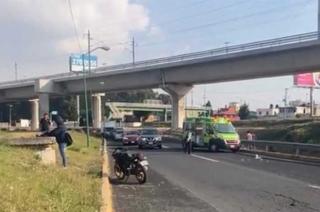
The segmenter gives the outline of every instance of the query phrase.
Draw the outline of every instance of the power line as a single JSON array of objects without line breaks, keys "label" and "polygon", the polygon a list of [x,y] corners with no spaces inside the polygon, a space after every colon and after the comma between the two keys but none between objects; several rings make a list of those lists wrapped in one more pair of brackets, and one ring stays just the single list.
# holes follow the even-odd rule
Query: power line
[{"label": "power line", "polygon": [[[211,9],[206,11],[194,13],[192,15],[182,16],[177,18],[169,19],[166,20],[159,23],[155,25],[151,25],[150,27],[168,26],[168,25],[183,21],[184,21],[187,19],[189,19],[201,16],[206,15],[209,13],[217,12],[222,10],[225,9],[231,8],[240,4],[246,3],[250,1],[247,0],[243,0],[233,3],[220,7]],[[108,35],[109,39],[111,37],[118,37],[118,35],[115,35],[112,33]],[[199,1],[199,3],[203,3],[204,2],[208,0],[206,0],[204,1]],[[115,25],[113,24],[106,24],[109,26]],[[119,22],[117,23],[121,23],[123,22]],[[192,5],[191,3],[190,7]],[[115,21],[114,23],[116,23]]]},{"label": "power line", "polygon": [[[282,10],[281,11],[285,8],[291,7],[293,5],[300,6],[302,3],[298,4],[291,4],[290,6],[280,7],[275,8],[258,12],[252,13],[242,16],[240,16],[215,22],[188,28],[177,30],[169,33],[172,34],[178,35],[185,32],[192,31],[204,28],[215,26],[229,22],[236,21],[253,17],[259,15],[267,13],[271,13],[278,12],[278,10]],[[169,41],[162,41],[158,42],[149,42],[141,43],[140,47],[152,46],[157,45],[168,42]],[[308,0],[308,2],[303,2],[303,5],[307,5],[311,3],[312,1],[313,0]],[[181,38],[176,38],[178,39],[170,39],[173,40],[177,40]],[[184,34],[183,34],[184,36],[186,35]],[[275,19],[278,20],[280,19]]]},{"label": "power line", "polygon": [[252,13],[248,14],[244,16],[240,16],[224,20],[224,21],[213,22],[196,26],[182,29],[171,32],[172,33],[182,33],[199,29],[204,28],[210,27],[225,23],[235,21],[241,19],[251,18],[252,17],[263,14],[276,12],[280,10],[283,11],[283,9],[289,8],[289,7],[293,6],[306,5],[304,4],[310,3],[311,0],[307,0],[309,1],[307,3],[305,2],[297,4],[291,4],[288,6],[278,7],[270,9]]},{"label": "power line", "polygon": [[167,20],[163,22],[160,22],[157,26],[165,25],[174,23],[186,20],[187,19],[193,18],[205,15],[208,13],[211,13],[221,11],[221,10],[231,8],[235,6],[240,4],[250,2],[247,0],[242,0],[240,1],[226,5],[221,7],[215,8],[206,11],[198,12],[200,13],[195,13],[191,15],[183,16],[175,19]]},{"label": "power line", "polygon": [[82,49],[80,40],[78,32],[77,27],[74,16],[72,8],[71,0],[67,0],[69,10],[70,14],[73,24],[74,33],[75,33],[78,44],[79,50],[82,51]]}]

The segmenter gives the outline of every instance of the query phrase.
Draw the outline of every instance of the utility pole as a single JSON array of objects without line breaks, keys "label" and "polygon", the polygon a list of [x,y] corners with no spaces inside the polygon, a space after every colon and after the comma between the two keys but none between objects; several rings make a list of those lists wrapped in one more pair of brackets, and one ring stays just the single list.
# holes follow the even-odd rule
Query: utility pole
[{"label": "utility pole", "polygon": [[[89,147],[90,139],[89,121],[88,101],[87,83],[86,74],[87,74],[85,70],[85,65],[84,60],[85,54],[82,54],[83,71],[84,89],[85,102],[86,120],[86,131],[87,143],[87,147]],[[90,56],[91,52],[90,47],[90,38],[91,40],[90,34],[90,30],[88,30],[88,35],[87,33],[88,39],[88,71],[90,74],[91,70],[91,65]]]},{"label": "utility pole", "polygon": [[132,37],[132,44],[131,42],[132,48],[132,63],[135,64],[135,44],[136,46],[134,37]]},{"label": "utility pole", "polygon": [[15,79],[17,82],[18,78],[18,71],[17,64],[15,61],[14,65],[15,73]]},{"label": "utility pole", "polygon": [[203,100],[204,102],[203,104],[205,107],[206,103],[206,85],[204,88]]},{"label": "utility pole", "polygon": [[313,92],[314,88],[312,87],[310,87],[310,117],[314,116],[313,115],[313,107],[314,109],[313,104]]},{"label": "utility pole", "polygon": [[11,104],[9,104],[9,129],[11,129],[12,123],[12,109],[13,105]]},{"label": "utility pole", "polygon": [[193,92],[193,88],[191,91],[191,107],[195,106],[194,105]]},{"label": "utility pole", "polygon": [[318,30],[318,39],[320,39],[320,33],[319,35],[320,31],[320,0],[318,0],[318,18],[317,22]]},{"label": "utility pole", "polygon": [[285,106],[284,110],[285,116],[285,120],[287,117],[287,104],[288,92],[288,88],[285,88],[285,92],[284,105]]},{"label": "utility pole", "polygon": [[88,30],[88,35],[87,33],[88,41],[88,72],[91,73],[91,41],[90,30]]}]

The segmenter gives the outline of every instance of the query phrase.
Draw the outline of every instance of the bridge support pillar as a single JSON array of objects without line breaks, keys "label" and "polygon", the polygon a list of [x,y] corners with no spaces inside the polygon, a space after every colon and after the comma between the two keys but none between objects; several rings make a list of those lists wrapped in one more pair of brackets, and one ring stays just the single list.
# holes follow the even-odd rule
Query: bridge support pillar
[{"label": "bridge support pillar", "polygon": [[183,122],[185,118],[185,96],[193,87],[192,85],[174,84],[169,84],[171,85],[166,85],[163,89],[171,95],[172,101],[172,121],[171,125],[172,129],[176,129],[184,127],[183,126]]},{"label": "bridge support pillar", "polygon": [[100,93],[92,95],[92,99],[93,121],[93,128],[98,129],[102,128],[101,127],[102,115],[102,111],[101,96],[102,96],[106,95],[103,93]]},{"label": "bridge support pillar", "polygon": [[37,99],[32,99],[34,100],[29,100],[31,104],[31,112],[32,116],[31,125],[31,130],[35,131],[36,130],[38,129],[39,125],[39,100]]},{"label": "bridge support pillar", "polygon": [[49,109],[49,94],[45,93],[41,93],[37,96],[39,96],[39,105],[40,115],[41,117],[44,113],[48,113],[50,112]]}]

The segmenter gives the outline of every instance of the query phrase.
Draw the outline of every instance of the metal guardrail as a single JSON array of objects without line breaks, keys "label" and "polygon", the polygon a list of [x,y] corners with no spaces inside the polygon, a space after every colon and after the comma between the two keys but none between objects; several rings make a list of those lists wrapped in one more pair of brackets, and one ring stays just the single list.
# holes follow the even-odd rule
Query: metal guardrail
[{"label": "metal guardrail", "polygon": [[[166,57],[155,59],[137,62],[135,64],[129,63],[110,66],[102,67],[93,70],[92,74],[97,73],[109,72],[113,71],[124,70],[147,67],[152,66],[177,62],[188,61],[204,58],[225,55],[233,53],[237,53],[246,51],[255,50],[266,48],[286,45],[299,43],[316,40],[320,37],[319,33],[317,32],[312,32],[273,39],[261,41],[238,45],[235,45],[226,47],[203,51],[192,53],[178,55],[176,56]],[[73,77],[77,76],[77,74],[70,72],[66,73],[37,77],[21,80],[0,83],[0,87],[3,86],[17,85],[22,84],[31,83],[40,78],[45,79],[55,79]]]},{"label": "metal guardrail", "polygon": [[240,144],[248,149],[254,150],[258,150],[266,152],[282,153],[289,154],[296,157],[303,156],[310,156],[320,158],[320,145],[316,144],[297,143],[293,142],[273,141],[266,141],[258,140],[254,141],[242,140]]}]

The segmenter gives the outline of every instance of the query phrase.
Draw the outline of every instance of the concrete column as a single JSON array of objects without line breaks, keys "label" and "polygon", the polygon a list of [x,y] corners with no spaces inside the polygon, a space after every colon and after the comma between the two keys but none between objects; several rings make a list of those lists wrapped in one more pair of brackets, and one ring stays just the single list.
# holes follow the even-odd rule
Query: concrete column
[{"label": "concrete column", "polygon": [[183,122],[185,118],[185,96],[193,87],[192,85],[172,84],[168,85],[166,85],[163,89],[171,95],[172,101],[172,128],[175,129],[182,128],[183,126]]},{"label": "concrete column", "polygon": [[40,115],[41,117],[44,113],[48,113],[50,112],[49,109],[49,94],[45,93],[41,93],[37,96],[39,96],[39,101]]},{"label": "concrete column", "polygon": [[167,122],[168,120],[167,109],[164,109],[164,122]]},{"label": "concrete column", "polygon": [[31,106],[32,119],[31,122],[31,130],[35,131],[36,130],[38,129],[39,125],[39,100],[37,99],[32,99],[34,100],[30,100]]},{"label": "concrete column", "polygon": [[92,95],[92,103],[93,121],[93,128],[98,129],[102,128],[101,127],[102,115],[101,100],[101,96],[105,96],[104,95],[103,93],[98,93],[100,94],[96,94]]}]

